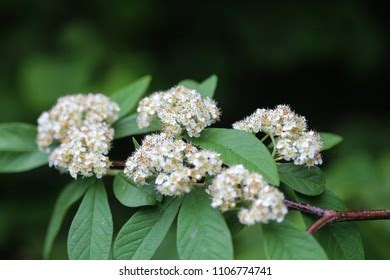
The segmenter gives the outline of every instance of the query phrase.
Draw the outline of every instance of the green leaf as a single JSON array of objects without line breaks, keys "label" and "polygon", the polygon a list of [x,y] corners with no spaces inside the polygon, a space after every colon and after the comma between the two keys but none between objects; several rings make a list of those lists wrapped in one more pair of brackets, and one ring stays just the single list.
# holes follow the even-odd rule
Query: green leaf
[{"label": "green leaf", "polygon": [[114,259],[148,259],[152,258],[168,231],[172,223],[175,218],[182,199],[179,197],[175,198],[170,198],[160,205],[140,210],[134,214],[119,232],[117,237],[114,243],[113,254]]},{"label": "green leaf", "polygon": [[134,146],[134,149],[137,149],[141,146],[138,142],[134,137],[132,137],[132,141]]},{"label": "green leaf", "polygon": [[233,248],[231,235],[228,227],[222,215],[219,210],[212,207],[211,202],[207,194],[202,189],[195,189],[185,196],[178,218],[177,239],[177,247],[179,258],[183,260],[188,259],[233,259]]},{"label": "green leaf", "polygon": [[161,130],[161,126],[158,120],[156,119],[152,121],[149,127],[142,129],[138,127],[136,119],[137,119],[137,114],[133,114],[120,120],[115,123],[113,127],[115,132],[115,139],[117,139],[129,136],[143,134],[156,131]]},{"label": "green leaf", "polygon": [[[315,234],[313,235],[323,247],[330,259],[348,259],[352,260],[365,258],[363,245],[361,236],[356,225],[350,222],[341,222],[327,225]],[[332,192],[328,190],[319,196],[315,197],[309,197],[297,194],[297,199],[302,202],[312,204],[324,208],[342,211],[347,210],[347,208],[343,201]],[[308,227],[318,219],[312,216],[304,214],[304,222]]]},{"label": "green leaf", "polygon": [[307,195],[315,196],[320,194],[325,191],[326,185],[326,180],[324,175],[322,171],[317,167],[312,167],[308,168],[304,166],[298,165],[291,163],[286,163],[278,166],[279,175],[281,182],[291,187],[298,192]]},{"label": "green leaf", "polygon": [[0,173],[4,173],[21,172],[30,170],[41,166],[47,164],[48,160],[48,155],[42,152],[37,150],[38,151],[22,152],[6,152],[0,151]]},{"label": "green leaf", "polygon": [[191,80],[184,80],[179,83],[181,85],[185,86],[185,87],[197,90],[202,96],[207,96],[211,98],[213,98],[218,81],[218,79],[216,75],[212,75],[201,83]]},{"label": "green leaf", "polygon": [[343,141],[343,138],[340,136],[336,134],[324,132],[320,132],[320,135],[324,143],[323,142],[323,146],[321,150],[322,151],[330,149]]},{"label": "green leaf", "polygon": [[0,172],[18,172],[27,171],[43,165],[48,162],[48,156],[45,152],[40,152],[36,144],[37,127],[33,125],[22,123],[5,123],[0,125]]},{"label": "green leaf", "polygon": [[36,126],[25,123],[4,123],[0,125],[0,151],[11,151],[15,152],[32,151],[37,149],[36,140],[37,130]]},{"label": "green leaf", "polygon": [[123,173],[118,173],[115,177],[113,185],[114,193],[116,198],[124,205],[130,207],[136,207],[148,205],[154,205],[156,202],[156,192],[149,186],[138,186],[133,182],[128,179]]},{"label": "green leaf", "polygon": [[76,180],[69,184],[63,189],[58,198],[55,204],[54,210],[51,217],[45,239],[43,253],[44,259],[48,259],[51,250],[55,239],[61,227],[62,223],[69,208],[84,195],[90,185],[95,182],[95,179],[90,178],[86,179],[82,179]]},{"label": "green leaf", "polygon": [[68,238],[68,252],[69,258],[74,260],[89,259],[95,260],[98,259],[108,259],[110,253],[113,231],[113,224],[112,217],[105,190],[102,180],[97,180],[90,187],[83,199],[70,227]]},{"label": "green leaf", "polygon": [[181,85],[188,88],[198,90],[199,84],[199,83],[193,80],[187,79],[185,80],[184,80],[180,82],[179,81],[179,85]]},{"label": "green leaf", "polygon": [[312,235],[296,228],[290,223],[286,221],[280,224],[274,222],[262,226],[263,230],[265,253],[269,259],[278,260],[308,260],[317,259],[322,260],[327,259],[326,254],[321,246]]},{"label": "green leaf", "polygon": [[146,76],[141,78],[127,86],[117,91],[111,95],[111,99],[117,103],[120,107],[120,118],[135,110],[140,99],[145,93],[149,85],[151,80],[151,76]]},{"label": "green leaf", "polygon": [[202,148],[213,150],[221,154],[224,163],[230,165],[241,164],[251,170],[259,173],[264,176],[267,181],[275,186],[279,186],[279,178],[276,165],[269,151],[260,140],[250,133],[241,130],[217,128],[209,128],[204,130],[199,138],[193,138],[187,137],[188,140]]},{"label": "green leaf", "polygon": [[211,98],[213,98],[217,86],[218,80],[218,79],[216,75],[212,75],[207,79],[200,83],[198,89],[199,93],[203,96],[207,96]]},{"label": "green leaf", "polygon": [[225,213],[224,214],[224,218],[226,222],[231,233],[232,237],[236,237],[241,231],[246,226],[241,223],[240,222],[237,215],[237,212],[233,211],[229,211]]}]

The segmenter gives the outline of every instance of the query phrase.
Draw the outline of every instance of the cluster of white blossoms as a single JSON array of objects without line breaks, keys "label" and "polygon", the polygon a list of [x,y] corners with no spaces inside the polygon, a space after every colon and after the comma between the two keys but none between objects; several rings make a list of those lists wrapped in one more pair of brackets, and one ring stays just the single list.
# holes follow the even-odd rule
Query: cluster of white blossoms
[{"label": "cluster of white blossoms", "polygon": [[323,143],[321,138],[319,134],[313,131],[305,131],[300,136],[295,139],[287,138],[280,138],[276,140],[276,150],[278,154],[286,160],[293,160],[296,165],[304,165],[311,166],[318,165],[322,164],[322,158],[320,153]]},{"label": "cluster of white blossoms", "polygon": [[275,148],[278,155],[282,158],[288,161],[293,160],[295,164],[311,166],[315,165],[322,164],[322,160],[320,152],[323,144],[319,134],[313,131],[308,131],[305,117],[299,115],[292,111],[288,105],[279,105],[274,109],[258,109],[251,115],[233,124],[233,128],[243,130],[252,133],[262,132],[271,135],[275,137],[276,143]]},{"label": "cluster of white blossoms", "polygon": [[271,220],[274,220],[278,222],[282,222],[284,218],[288,211],[283,201],[284,197],[283,193],[274,187],[267,185],[257,194],[258,198],[253,201],[249,208],[244,208],[239,211],[238,216],[239,219],[242,224],[252,225],[258,222],[265,223]]},{"label": "cluster of white blossoms", "polygon": [[190,191],[192,186],[207,175],[213,176],[219,173],[222,168],[222,162],[218,153],[206,150],[199,150],[194,146],[180,139],[176,139],[163,132],[164,133],[148,135],[144,138],[141,146],[128,158],[124,172],[131,179],[135,182],[141,184],[146,184],[147,179],[156,177],[154,182],[158,191],[164,195],[173,196],[181,195]]},{"label": "cluster of white blossoms", "polygon": [[274,109],[258,109],[251,115],[233,124],[233,128],[236,129],[244,130],[251,133],[255,133],[262,132],[276,136],[284,137],[289,138],[295,138],[307,129],[307,125],[306,120],[303,116],[299,116],[292,111],[289,106],[285,105],[279,105]]},{"label": "cluster of white blossoms", "polygon": [[234,208],[240,202],[250,203],[250,208],[241,208],[238,214],[239,219],[242,224],[252,225],[257,222],[266,223],[271,220],[275,220],[280,223],[287,212],[287,207],[283,204],[284,195],[274,187],[269,185],[260,174],[248,171],[243,165],[235,165],[224,170],[215,177],[211,185],[206,188],[212,199],[212,207],[217,207],[224,211]]},{"label": "cluster of white blossoms", "polygon": [[220,116],[220,111],[215,102],[210,97],[203,97],[195,90],[184,87],[179,85],[163,92],[156,92],[149,96],[144,98],[139,102],[137,110],[138,114],[137,123],[140,128],[144,128],[148,127],[153,119],[157,116],[163,126],[164,132],[170,135],[179,135],[184,128],[190,137],[198,137],[201,131],[218,120]]},{"label": "cluster of white blossoms", "polygon": [[49,153],[49,165],[64,171],[68,171],[72,177],[76,178],[80,175],[89,177],[95,174],[97,178],[101,178],[107,171],[111,164],[107,156],[114,136],[114,130],[110,127],[118,118],[118,114],[120,109],[118,105],[110,100],[106,95],[99,94],[78,94],[59,98],[56,104],[50,111],[42,113],[38,120],[38,127],[37,144],[41,150]]}]

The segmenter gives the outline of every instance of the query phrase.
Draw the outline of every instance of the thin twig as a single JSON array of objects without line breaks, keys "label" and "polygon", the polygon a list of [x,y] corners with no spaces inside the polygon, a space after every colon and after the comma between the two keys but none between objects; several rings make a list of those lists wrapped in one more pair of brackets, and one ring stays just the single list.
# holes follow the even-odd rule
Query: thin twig
[{"label": "thin twig", "polygon": [[272,142],[273,147],[272,154],[271,154],[273,158],[275,157],[276,153],[276,143],[275,139],[272,134],[269,134],[270,137]]},{"label": "thin twig", "polygon": [[298,211],[310,214],[321,218],[308,228],[308,232],[313,234],[319,230],[326,225],[331,223],[345,221],[353,221],[376,220],[385,220],[390,219],[390,210],[373,210],[351,211],[338,211],[330,209],[326,209],[307,204],[292,201],[288,200],[283,201],[289,209]]},{"label": "thin twig", "polygon": [[261,140],[261,142],[264,142],[269,136],[267,133]]},{"label": "thin twig", "polygon": [[303,203],[296,202],[288,200],[284,200],[285,205],[290,209],[295,210],[306,213],[318,216],[323,216],[325,212],[325,209],[311,205]]},{"label": "thin twig", "polygon": [[124,169],[125,167],[125,162],[120,160],[112,160],[111,163],[112,163],[112,167],[115,169]]}]

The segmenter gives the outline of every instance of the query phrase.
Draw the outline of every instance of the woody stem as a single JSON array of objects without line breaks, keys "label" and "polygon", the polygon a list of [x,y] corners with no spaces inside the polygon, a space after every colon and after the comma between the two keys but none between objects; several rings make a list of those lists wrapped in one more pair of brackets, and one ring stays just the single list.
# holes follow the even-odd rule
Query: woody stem
[{"label": "woody stem", "polygon": [[111,161],[112,165],[111,165],[113,169],[124,169],[125,167],[125,161],[117,160],[113,160]]},{"label": "woody stem", "polygon": [[320,217],[314,224],[309,227],[308,232],[313,234],[319,230],[326,225],[331,223],[345,221],[353,221],[376,220],[385,220],[390,219],[390,210],[372,210],[350,211],[338,211],[330,209],[326,209],[303,203],[296,202],[288,200],[283,201],[290,210],[296,210],[305,213]]}]

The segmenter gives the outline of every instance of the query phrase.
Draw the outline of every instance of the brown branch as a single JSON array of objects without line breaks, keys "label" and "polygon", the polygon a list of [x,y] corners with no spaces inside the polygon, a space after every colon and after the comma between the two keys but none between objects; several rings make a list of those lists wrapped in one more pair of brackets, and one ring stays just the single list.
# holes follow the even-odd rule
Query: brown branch
[{"label": "brown branch", "polygon": [[316,216],[321,217],[314,224],[309,227],[308,232],[313,234],[319,230],[326,225],[331,223],[345,221],[353,221],[376,220],[385,220],[390,219],[390,210],[373,210],[351,211],[339,211],[328,209],[321,208],[311,205],[292,201],[288,200],[283,201],[289,209],[298,211],[310,214]]},{"label": "brown branch", "polygon": [[318,216],[323,216],[325,212],[325,209],[321,208],[311,205],[303,203],[296,202],[288,200],[284,200],[285,205],[290,209],[295,210],[306,213]]},{"label": "brown branch", "polygon": [[327,211],[325,211],[324,215],[309,227],[307,231],[309,232],[307,233],[313,234],[320,230],[320,229],[326,225],[335,221],[336,221],[337,217],[337,213],[335,211],[329,210]]},{"label": "brown branch", "polygon": [[111,161],[112,165],[111,166],[115,169],[124,169],[125,167],[125,162],[123,161],[117,160],[113,160]]}]

